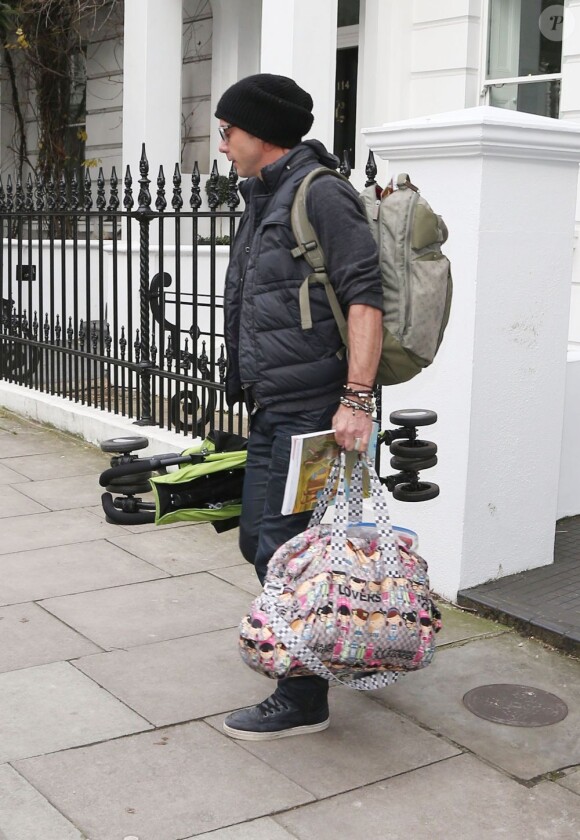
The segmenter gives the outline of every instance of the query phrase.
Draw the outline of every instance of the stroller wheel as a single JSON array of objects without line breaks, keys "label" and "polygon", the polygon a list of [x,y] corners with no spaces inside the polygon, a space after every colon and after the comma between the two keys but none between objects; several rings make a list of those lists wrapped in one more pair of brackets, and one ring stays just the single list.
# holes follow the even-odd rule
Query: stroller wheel
[{"label": "stroller wheel", "polygon": [[103,452],[112,453],[120,453],[125,454],[137,450],[146,448],[149,444],[148,438],[139,436],[123,437],[109,439],[101,442],[100,447]]},{"label": "stroller wheel", "polygon": [[415,440],[394,440],[390,445],[390,451],[392,455],[409,460],[419,460],[421,461],[429,459],[436,455],[437,451],[437,446],[434,442],[417,439]]},{"label": "stroller wheel", "polygon": [[394,498],[401,501],[413,502],[417,502],[429,500],[436,498],[439,494],[440,490],[438,485],[430,482],[419,482],[414,486],[408,483],[398,484],[393,491]]},{"label": "stroller wheel", "polygon": [[438,461],[437,456],[434,456],[430,458],[416,460],[409,458],[402,458],[398,456],[393,456],[390,461],[391,467],[400,471],[420,471],[428,469],[436,465]]},{"label": "stroller wheel", "polygon": [[413,427],[434,424],[437,420],[437,413],[431,410],[421,409],[405,409],[392,412],[389,418],[391,423],[405,427]]}]

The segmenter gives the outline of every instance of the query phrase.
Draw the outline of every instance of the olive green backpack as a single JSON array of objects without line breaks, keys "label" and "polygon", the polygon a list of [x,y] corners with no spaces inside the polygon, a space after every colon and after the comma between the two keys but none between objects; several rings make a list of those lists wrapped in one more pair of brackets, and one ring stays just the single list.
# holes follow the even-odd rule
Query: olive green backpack
[{"label": "olive green backpack", "polygon": [[[432,362],[440,345],[449,316],[452,294],[452,283],[449,259],[441,253],[441,245],[447,240],[448,230],[440,216],[436,215],[405,173],[397,177],[396,188],[382,191],[375,185],[365,188],[360,197],[372,233],[378,247],[383,293],[383,348],[376,379],[377,385],[389,385],[408,381]],[[308,289],[312,283],[322,283],[345,346],[347,346],[347,323],[327,274],[324,253],[306,213],[306,201],[310,185],[315,178],[327,174],[343,178],[338,172],[323,166],[315,169],[306,176],[297,190],[291,212],[291,224],[298,246],[291,252],[294,257],[303,257],[312,270],[301,286],[299,296],[302,329],[313,329]]]}]

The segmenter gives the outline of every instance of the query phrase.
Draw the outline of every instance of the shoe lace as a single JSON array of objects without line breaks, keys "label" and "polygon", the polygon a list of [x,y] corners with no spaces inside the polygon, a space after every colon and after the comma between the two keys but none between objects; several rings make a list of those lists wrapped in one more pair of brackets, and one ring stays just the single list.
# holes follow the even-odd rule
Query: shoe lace
[{"label": "shoe lace", "polygon": [[290,707],[280,698],[273,694],[257,705],[260,711],[264,716],[273,715],[283,711],[288,711]]}]

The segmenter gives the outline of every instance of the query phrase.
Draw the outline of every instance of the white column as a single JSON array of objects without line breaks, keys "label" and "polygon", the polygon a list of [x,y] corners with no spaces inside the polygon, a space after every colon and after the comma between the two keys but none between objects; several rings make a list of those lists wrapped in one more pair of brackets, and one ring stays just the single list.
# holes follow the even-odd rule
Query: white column
[{"label": "white column", "polygon": [[440,483],[441,496],[422,505],[392,501],[393,521],[418,530],[421,552],[429,562],[434,590],[453,599],[458,590],[498,577],[551,563],[557,507],[560,449],[563,421],[570,284],[580,138],[580,125],[495,108],[479,107],[367,129],[366,140],[375,153],[390,160],[391,175],[405,170],[448,225],[451,234],[444,250],[451,259],[455,287],[450,322],[435,364],[409,383],[383,389],[384,426],[393,409],[418,407],[436,410],[439,423],[423,430],[423,437],[439,443],[439,464],[421,477]]},{"label": "white column", "polygon": [[155,181],[160,164],[164,166],[166,177],[172,175],[175,164],[180,161],[181,111],[181,88],[182,0],[125,0],[124,38],[123,111],[123,170],[130,165],[134,180],[139,177],[139,164],[142,142],[146,143],[147,156],[151,167],[150,177]]},{"label": "white column", "polygon": [[334,117],[337,27],[337,0],[262,0],[261,72],[272,73],[291,77],[312,96],[314,103],[314,124],[309,136],[319,138],[332,152],[334,133]]},{"label": "white column", "polygon": [[210,140],[210,171],[214,160],[217,160],[220,173],[227,174],[228,163],[225,157],[218,152],[219,140],[217,128],[218,122],[213,116],[220,97],[226,89],[241,78],[259,72],[260,64],[261,0],[212,0],[213,24],[212,53],[212,70]]}]

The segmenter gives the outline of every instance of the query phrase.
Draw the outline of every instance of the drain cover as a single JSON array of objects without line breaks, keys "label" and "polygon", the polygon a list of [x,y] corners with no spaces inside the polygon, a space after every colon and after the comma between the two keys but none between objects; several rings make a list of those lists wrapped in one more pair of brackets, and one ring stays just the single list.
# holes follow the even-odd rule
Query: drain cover
[{"label": "drain cover", "polygon": [[543,690],[527,686],[507,684],[492,684],[475,688],[465,694],[463,702],[467,709],[480,718],[501,724],[524,727],[531,727],[551,725],[564,719],[568,713],[568,707],[560,698]]}]

